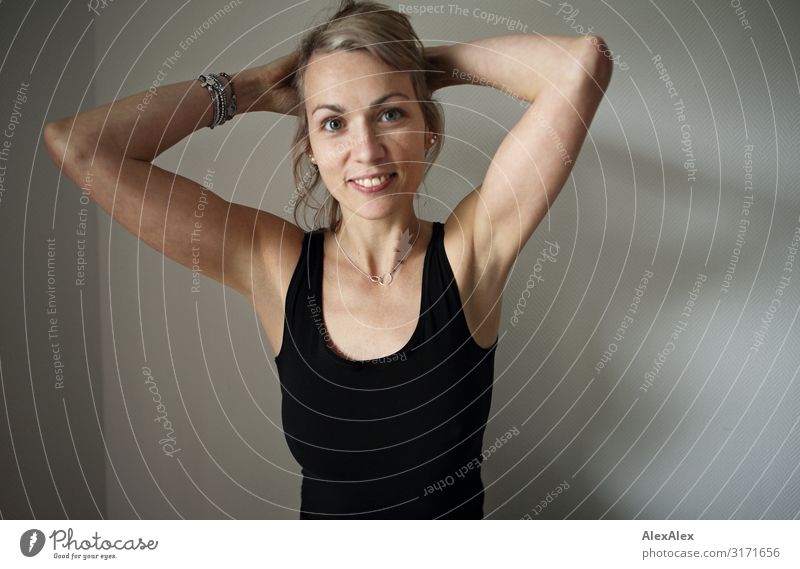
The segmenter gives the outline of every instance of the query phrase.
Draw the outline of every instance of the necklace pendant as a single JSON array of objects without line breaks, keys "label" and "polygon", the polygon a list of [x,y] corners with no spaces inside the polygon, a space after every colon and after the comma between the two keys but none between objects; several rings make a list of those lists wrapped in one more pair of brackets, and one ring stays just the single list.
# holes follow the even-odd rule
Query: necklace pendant
[{"label": "necklace pendant", "polygon": [[393,280],[393,273],[388,273],[388,274],[381,278],[379,283],[383,286],[388,286]]},{"label": "necklace pendant", "polygon": [[377,276],[369,276],[369,280],[373,283],[378,284],[382,284],[381,279],[381,277]]}]

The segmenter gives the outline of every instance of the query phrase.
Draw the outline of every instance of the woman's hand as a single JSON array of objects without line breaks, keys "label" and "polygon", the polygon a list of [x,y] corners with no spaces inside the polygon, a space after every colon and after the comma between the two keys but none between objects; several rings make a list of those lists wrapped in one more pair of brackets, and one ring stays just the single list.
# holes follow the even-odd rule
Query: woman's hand
[{"label": "woman's hand", "polygon": [[428,66],[427,71],[427,82],[432,92],[447,86],[455,85],[461,83],[455,77],[453,73],[453,65],[448,56],[452,46],[436,46],[434,47],[425,47],[424,52]]},{"label": "woman's hand", "polygon": [[291,84],[296,69],[298,54],[294,51],[267,64],[250,68],[240,73],[257,78],[255,82],[257,93],[254,93],[249,108],[242,108],[242,111],[267,111],[296,116],[301,112],[300,103],[300,98]]}]

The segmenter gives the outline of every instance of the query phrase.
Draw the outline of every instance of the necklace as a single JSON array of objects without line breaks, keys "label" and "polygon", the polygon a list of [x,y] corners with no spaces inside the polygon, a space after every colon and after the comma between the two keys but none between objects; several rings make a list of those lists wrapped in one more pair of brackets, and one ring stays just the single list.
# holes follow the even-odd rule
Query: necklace
[{"label": "necklace", "polygon": [[392,270],[382,275],[372,275],[368,274],[359,268],[347,254],[341,246],[335,231],[333,234],[339,248],[351,264],[355,268],[365,276],[373,283],[383,286],[389,285],[393,280],[393,276],[396,271],[410,253],[419,235],[420,225],[421,225],[418,218],[418,228],[413,242],[401,259],[396,264]]}]

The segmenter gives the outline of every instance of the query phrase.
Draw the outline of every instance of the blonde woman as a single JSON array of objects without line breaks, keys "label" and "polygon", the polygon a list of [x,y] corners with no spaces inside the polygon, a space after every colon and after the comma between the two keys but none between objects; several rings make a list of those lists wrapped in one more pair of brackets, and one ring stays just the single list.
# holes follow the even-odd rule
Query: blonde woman
[{"label": "blonde woman", "polygon": [[[192,218],[202,186],[151,164],[155,157],[197,129],[224,124],[234,114],[263,110],[297,116],[297,132],[291,148],[300,209],[319,202],[313,230],[281,218],[207,193],[201,247],[202,273],[238,291],[252,301],[275,352],[281,387],[283,426],[288,445],[303,470],[300,518],[483,518],[484,491],[479,469],[485,453],[482,440],[490,405],[504,283],[512,265],[565,183],[612,74],[600,37],[509,35],[425,49],[405,16],[378,3],[347,0],[328,21],[308,31],[296,51],[268,65],[161,86],[141,113],[144,92],[47,125],[44,138],[53,161],[77,184],[91,174],[97,204],[146,243],[184,266],[192,267]],[[444,222],[424,220],[415,215],[414,197],[445,141],[443,111],[431,94],[439,88],[467,83],[492,87],[530,104],[495,152],[481,184],[465,196]]]}]

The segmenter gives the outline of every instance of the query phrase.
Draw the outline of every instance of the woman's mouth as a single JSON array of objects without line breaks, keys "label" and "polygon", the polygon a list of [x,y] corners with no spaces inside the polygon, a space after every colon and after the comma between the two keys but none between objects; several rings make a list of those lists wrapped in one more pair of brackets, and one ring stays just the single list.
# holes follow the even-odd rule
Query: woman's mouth
[{"label": "woman's mouth", "polygon": [[383,190],[391,184],[397,176],[395,172],[379,176],[359,178],[349,180],[348,183],[352,188],[363,193],[375,193]]}]

